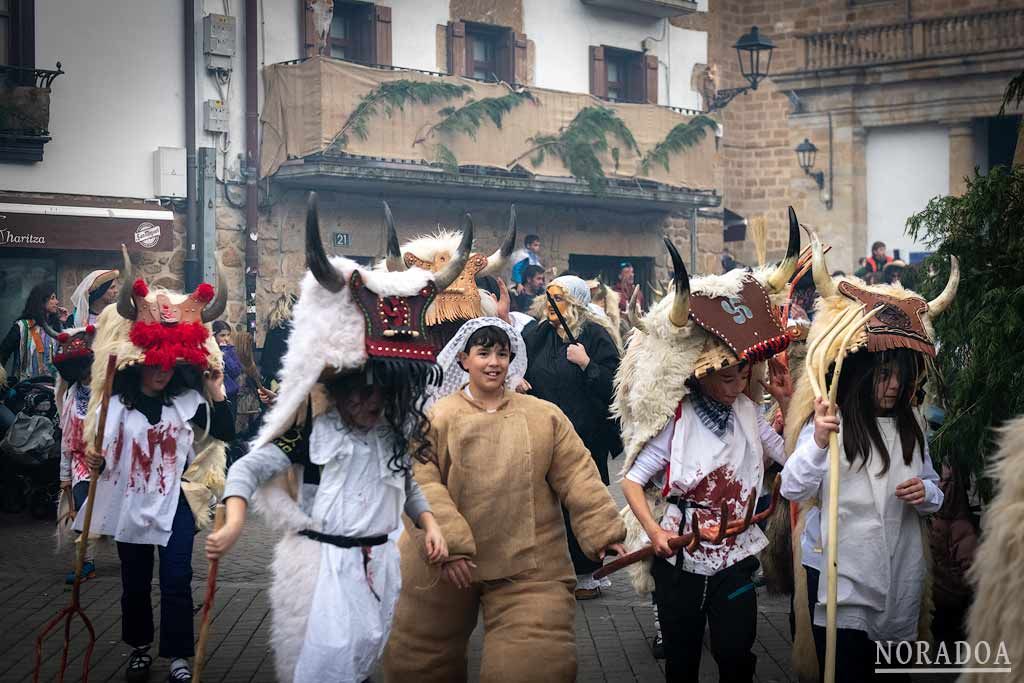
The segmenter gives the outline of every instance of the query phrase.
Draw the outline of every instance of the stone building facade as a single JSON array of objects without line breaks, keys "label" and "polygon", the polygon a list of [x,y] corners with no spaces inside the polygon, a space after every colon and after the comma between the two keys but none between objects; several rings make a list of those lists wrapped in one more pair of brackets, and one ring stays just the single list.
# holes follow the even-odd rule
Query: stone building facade
[{"label": "stone building facade", "polygon": [[[850,271],[878,237],[900,235],[906,212],[924,209],[921,200],[896,215],[885,216],[887,196],[878,188],[914,185],[914,169],[885,168],[887,142],[928,127],[930,144],[945,146],[922,156],[948,165],[948,178],[923,189],[922,197],[963,191],[964,178],[996,161],[988,147],[1004,141],[989,137],[987,125],[998,114],[1006,84],[1021,68],[1024,51],[1024,0],[713,0],[707,13],[674,18],[675,25],[708,31],[709,61],[717,67],[720,89],[745,85],[732,44],[753,24],[776,43],[769,77],[758,89],[736,97],[720,114],[724,129],[718,183],[725,207],[745,217],[766,216],[769,229],[769,257],[784,250],[786,206],[792,204],[805,224],[815,226],[834,247],[829,260],[834,267]],[[795,147],[806,138],[818,148],[815,170],[826,173],[824,190],[798,166]],[[754,245],[749,241],[727,244],[742,262],[754,263]],[[900,155],[912,166],[915,147],[912,143],[888,150]],[[872,134],[881,160],[868,169]],[[868,218],[878,210],[884,218]],[[1004,156],[1013,156],[1011,143]]]}]

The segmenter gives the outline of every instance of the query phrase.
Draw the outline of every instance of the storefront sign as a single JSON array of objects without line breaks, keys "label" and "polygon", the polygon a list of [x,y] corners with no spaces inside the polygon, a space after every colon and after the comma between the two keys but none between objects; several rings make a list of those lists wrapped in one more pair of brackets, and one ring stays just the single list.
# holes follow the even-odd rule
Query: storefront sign
[{"label": "storefront sign", "polygon": [[136,203],[126,206],[99,206],[81,199],[76,203],[52,203],[33,198],[19,199],[15,201],[0,202],[0,256],[7,248],[21,248],[102,251],[119,251],[122,243],[132,251],[170,251],[173,247],[173,212],[154,205]]}]

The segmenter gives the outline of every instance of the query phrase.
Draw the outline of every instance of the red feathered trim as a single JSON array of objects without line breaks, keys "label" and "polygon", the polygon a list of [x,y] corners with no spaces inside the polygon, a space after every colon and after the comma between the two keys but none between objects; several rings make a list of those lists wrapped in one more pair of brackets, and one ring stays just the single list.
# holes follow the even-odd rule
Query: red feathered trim
[{"label": "red feathered trim", "polygon": [[95,334],[95,326],[91,324],[90,324],[86,326],[85,330],[86,334],[91,335]]},{"label": "red feathered trim", "polygon": [[89,348],[79,348],[65,353],[59,353],[54,356],[54,363],[60,363],[79,358],[88,357],[92,357],[93,353]]},{"label": "red feathered trim", "polygon": [[207,366],[207,351],[204,345],[210,331],[201,323],[183,323],[167,326],[157,323],[136,322],[132,327],[130,337],[133,344],[145,350],[144,365],[157,366],[169,371],[179,360],[203,368]]},{"label": "red feathered trim", "polygon": [[206,303],[210,301],[214,298],[215,292],[214,288],[209,283],[201,283],[196,289],[193,296],[199,301]]},{"label": "red feathered trim", "polygon": [[149,292],[148,287],[143,279],[139,278],[133,284],[132,290],[134,295],[141,297],[146,297]]},{"label": "red feathered trim", "polygon": [[66,332],[62,332],[58,334],[57,340],[62,344],[66,343],[70,337],[68,333]]}]

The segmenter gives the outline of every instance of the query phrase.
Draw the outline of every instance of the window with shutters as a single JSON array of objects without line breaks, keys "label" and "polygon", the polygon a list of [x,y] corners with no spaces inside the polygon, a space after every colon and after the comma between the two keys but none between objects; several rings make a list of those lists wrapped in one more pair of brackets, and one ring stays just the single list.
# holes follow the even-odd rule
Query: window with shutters
[{"label": "window with shutters", "polygon": [[[323,54],[336,58],[371,64],[391,65],[391,8],[367,2],[346,1],[336,0],[333,4],[333,13]],[[317,55],[316,13],[313,9],[311,0],[301,0],[306,9],[306,24],[305,53],[307,57]]]},{"label": "window with shutters", "polygon": [[448,69],[450,73],[486,81],[502,81],[512,84],[527,84],[527,36],[505,27],[458,21],[449,23],[447,32],[448,50]]},{"label": "window with shutters", "polygon": [[614,102],[649,103],[657,104],[658,68],[657,56],[608,46],[590,46],[590,91],[592,95]]}]

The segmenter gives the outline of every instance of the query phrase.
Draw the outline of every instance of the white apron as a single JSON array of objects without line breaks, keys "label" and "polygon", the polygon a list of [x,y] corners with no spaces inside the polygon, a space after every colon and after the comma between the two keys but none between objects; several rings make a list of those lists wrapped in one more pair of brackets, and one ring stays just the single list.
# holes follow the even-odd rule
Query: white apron
[{"label": "white apron", "polygon": [[[368,548],[342,548],[326,543],[320,543],[320,567],[312,600],[306,632],[295,670],[294,683],[321,681],[360,683],[371,676],[386,645],[401,584],[399,555],[395,541],[390,538],[385,544]],[[313,505],[313,519],[319,522],[322,533],[355,537],[388,535],[400,526],[400,518],[405,500],[405,474],[392,472],[387,463],[392,451],[386,428],[378,428],[366,434],[351,432],[334,410],[315,419],[310,439],[310,461],[316,465],[324,465]]]},{"label": "white apron", "polygon": [[[747,396],[741,394],[733,405],[734,416],[732,430],[720,438],[702,423],[689,399],[684,399],[680,416],[676,422],[672,438],[669,474],[669,496],[678,496],[712,509],[697,509],[698,521],[702,529],[719,526],[721,501],[729,501],[731,519],[742,519],[749,498],[756,493],[763,476],[763,449],[758,431],[757,408]],[[667,560],[673,564],[681,556],[684,570],[708,577],[762,550],[769,543],[764,534],[755,524],[739,535],[730,537],[719,545],[704,541],[692,555],[685,551]],[[661,521],[662,528],[677,534],[683,517],[680,508],[669,503]],[[690,523],[688,519],[684,531],[690,531]],[[686,516],[692,517],[692,507]]]},{"label": "white apron", "polygon": [[[172,404],[163,406],[160,421],[152,426],[141,412],[127,409],[117,395],[110,399],[103,445],[106,466],[97,483],[90,534],[111,536],[119,542],[165,546],[171,535],[172,525],[181,492],[181,477],[192,455],[194,433],[189,421],[205,401],[197,391],[188,390],[170,400]],[[76,515],[74,529],[80,531],[85,515]]]}]

